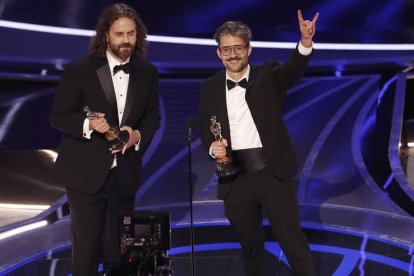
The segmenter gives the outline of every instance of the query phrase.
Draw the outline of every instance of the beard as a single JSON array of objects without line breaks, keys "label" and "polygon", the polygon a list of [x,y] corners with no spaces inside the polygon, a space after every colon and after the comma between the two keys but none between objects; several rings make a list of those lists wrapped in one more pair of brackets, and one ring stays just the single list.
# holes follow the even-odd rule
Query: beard
[{"label": "beard", "polygon": [[122,60],[124,60],[131,56],[134,53],[135,47],[136,46],[129,43],[124,43],[120,45],[115,45],[111,43],[108,44],[110,45],[108,45],[111,52],[117,57]]}]

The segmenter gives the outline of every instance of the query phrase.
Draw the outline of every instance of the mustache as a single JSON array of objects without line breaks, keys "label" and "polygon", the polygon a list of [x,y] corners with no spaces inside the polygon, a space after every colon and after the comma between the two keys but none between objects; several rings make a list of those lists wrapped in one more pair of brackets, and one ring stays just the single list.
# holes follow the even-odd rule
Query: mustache
[{"label": "mustache", "polygon": [[120,45],[119,48],[124,47],[132,48],[133,46],[129,43],[124,43]]},{"label": "mustache", "polygon": [[236,60],[240,60],[243,58],[235,57],[230,57],[232,58],[228,58],[227,61],[229,61],[229,62],[234,60],[238,61]]}]

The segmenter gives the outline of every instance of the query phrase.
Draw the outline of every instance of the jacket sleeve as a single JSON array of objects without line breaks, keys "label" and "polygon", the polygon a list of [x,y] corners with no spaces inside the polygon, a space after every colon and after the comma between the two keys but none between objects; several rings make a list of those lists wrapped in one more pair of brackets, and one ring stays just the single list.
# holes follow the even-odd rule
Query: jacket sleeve
[{"label": "jacket sleeve", "polygon": [[272,67],[273,74],[275,78],[276,85],[280,91],[284,91],[284,93],[293,86],[298,83],[300,79],[304,74],[307,68],[308,60],[309,62],[310,55],[306,56],[300,54],[296,46],[296,48],[288,60],[282,65],[276,62],[273,62]]},{"label": "jacket sleeve", "polygon": [[77,65],[73,63],[68,65],[61,77],[61,79],[58,85],[51,111],[50,117],[51,125],[56,129],[65,134],[81,139],[85,139],[83,136],[83,124],[86,116],[81,107],[81,99],[82,91],[80,75],[80,71]]},{"label": "jacket sleeve", "polygon": [[208,151],[211,145],[214,141],[214,138],[210,131],[210,117],[211,111],[212,109],[210,108],[211,100],[209,97],[208,90],[209,92],[208,86],[206,82],[203,82],[201,86],[200,93],[200,103],[199,108],[200,116],[199,125],[200,137],[203,145],[206,150]]}]

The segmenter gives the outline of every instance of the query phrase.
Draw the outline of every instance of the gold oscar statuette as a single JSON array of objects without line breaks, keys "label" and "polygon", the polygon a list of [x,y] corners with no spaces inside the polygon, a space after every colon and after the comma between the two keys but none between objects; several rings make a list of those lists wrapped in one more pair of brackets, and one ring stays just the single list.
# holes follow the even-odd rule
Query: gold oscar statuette
[{"label": "gold oscar statuette", "polygon": [[[118,126],[110,126],[110,129],[106,132],[104,133],[105,139],[109,142],[111,149],[116,150],[122,149],[127,143],[129,139],[129,135],[128,131],[124,130],[122,132]],[[94,111],[91,111],[89,107],[85,106],[83,110],[86,114],[86,115],[90,120],[97,119],[99,113]]]},{"label": "gold oscar statuette", "polygon": [[[216,159],[217,170],[216,173],[218,177],[226,177],[234,175],[238,172],[238,168],[234,165],[231,158],[226,155],[223,155],[225,156]],[[213,135],[215,139],[215,141],[222,141],[223,138],[221,132],[221,126],[219,122],[217,122],[216,116],[211,116],[210,120],[211,122],[210,130]]]}]

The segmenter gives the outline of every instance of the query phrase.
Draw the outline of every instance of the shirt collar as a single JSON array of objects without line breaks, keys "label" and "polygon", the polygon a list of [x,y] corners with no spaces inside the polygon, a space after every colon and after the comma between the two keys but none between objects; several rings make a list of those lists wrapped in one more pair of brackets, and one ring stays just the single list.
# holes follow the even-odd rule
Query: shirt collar
[{"label": "shirt collar", "polygon": [[106,55],[111,72],[112,72],[114,67],[117,65],[125,64],[129,62],[130,61],[130,57],[129,57],[122,63],[121,63],[113,57],[109,51],[106,51]]}]

